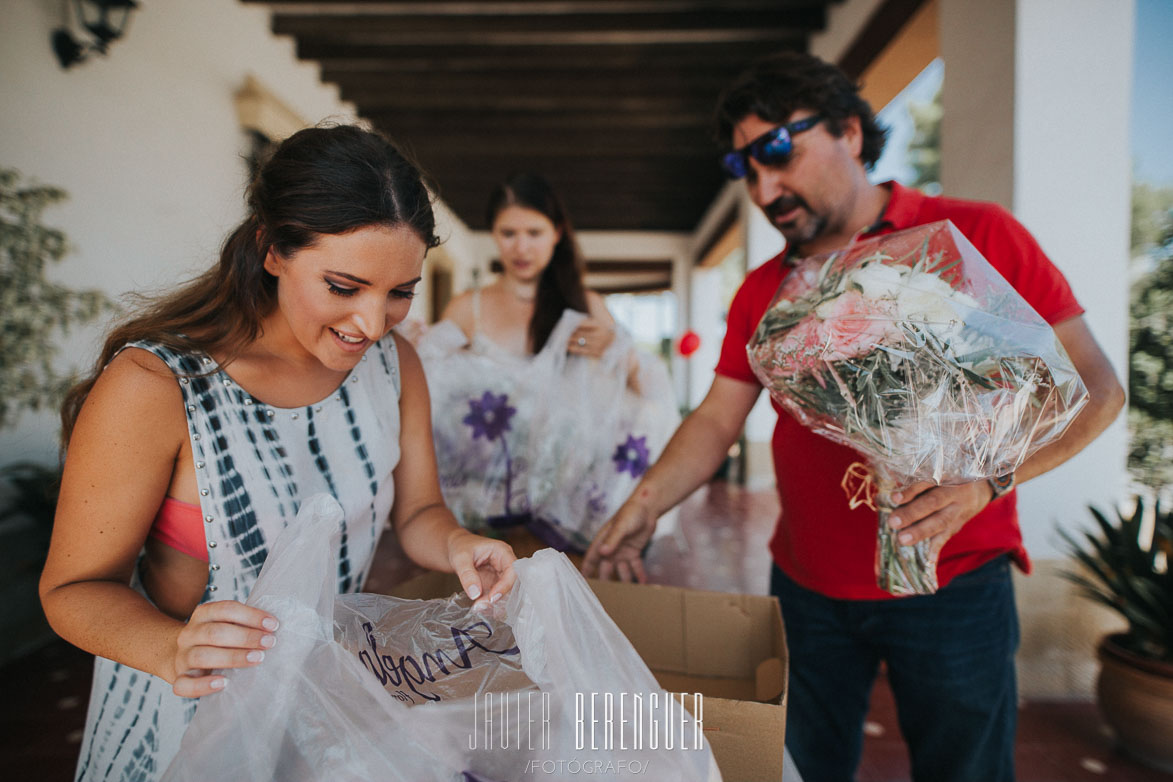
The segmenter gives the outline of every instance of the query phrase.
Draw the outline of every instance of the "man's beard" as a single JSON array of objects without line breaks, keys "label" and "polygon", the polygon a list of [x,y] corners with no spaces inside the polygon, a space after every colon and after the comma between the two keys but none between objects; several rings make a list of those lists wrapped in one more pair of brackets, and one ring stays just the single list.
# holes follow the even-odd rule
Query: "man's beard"
[{"label": "man's beard", "polygon": [[[826,217],[815,214],[800,196],[782,196],[766,206],[763,210],[772,223],[783,235],[789,244],[797,248],[813,240],[823,233],[827,225]],[[801,209],[797,218],[784,225],[778,223],[778,217],[794,210],[796,207]]]}]

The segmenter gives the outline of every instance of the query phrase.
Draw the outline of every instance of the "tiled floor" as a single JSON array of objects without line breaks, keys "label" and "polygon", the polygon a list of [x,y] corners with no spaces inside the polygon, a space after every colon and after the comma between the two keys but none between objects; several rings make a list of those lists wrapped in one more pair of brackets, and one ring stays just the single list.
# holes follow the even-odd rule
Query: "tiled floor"
[{"label": "tiled floor", "polygon": [[[13,781],[62,782],[71,778],[84,720],[92,658],[59,640],[30,656],[0,668],[3,695],[0,718],[0,778]],[[660,583],[719,590],[766,593],[769,554],[765,548],[778,506],[772,492],[750,492],[716,483],[694,495],[682,508],[678,532],[658,538],[649,554],[649,574]],[[1022,782],[1078,782],[1083,780],[1111,782],[1171,782],[1173,776],[1142,767],[1116,751],[1092,703],[1028,702],[1021,707],[1017,752],[1018,779]],[[895,782],[909,778],[907,757],[899,733],[890,692],[881,679],[873,694],[859,782]],[[371,589],[388,586],[410,575],[413,569],[391,545],[381,551],[380,565],[372,575]]]}]

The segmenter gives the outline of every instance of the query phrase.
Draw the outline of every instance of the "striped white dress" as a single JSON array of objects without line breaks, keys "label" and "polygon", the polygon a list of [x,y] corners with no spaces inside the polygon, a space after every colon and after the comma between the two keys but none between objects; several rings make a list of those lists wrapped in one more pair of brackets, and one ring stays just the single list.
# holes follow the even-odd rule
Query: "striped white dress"
[{"label": "striped white dress", "polygon": [[[276,408],[253,397],[204,356],[182,355],[158,344],[139,342],[127,346],[149,350],[164,361],[180,380],[195,463],[209,563],[208,579],[203,601],[247,598],[277,534],[294,520],[302,499],[326,491],[340,501],[345,513],[337,560],[339,593],[358,591],[365,579],[394,499],[392,472],[400,457],[398,354],[391,334],[372,346],[349,376],[330,396],[314,404],[297,408]],[[177,749],[199,701],[175,697],[167,681],[103,658],[97,660],[76,779],[148,782],[161,776]],[[136,573],[131,586],[143,591]]]}]

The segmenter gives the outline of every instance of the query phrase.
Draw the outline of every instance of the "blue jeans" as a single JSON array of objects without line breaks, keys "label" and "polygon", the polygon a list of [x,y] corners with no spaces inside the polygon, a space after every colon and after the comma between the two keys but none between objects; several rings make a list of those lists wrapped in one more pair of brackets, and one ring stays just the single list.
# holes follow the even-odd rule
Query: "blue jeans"
[{"label": "blue jeans", "polygon": [[883,659],[896,703],[900,727],[910,751],[913,780],[920,782],[997,782],[1013,780],[1017,700],[1014,656],[1020,638],[1008,557],[1004,556],[957,578],[934,595],[872,601],[833,600],[800,587],[774,565],[770,592],[779,598],[786,629],[790,661],[786,744],[805,782],[847,782],[853,779],[862,753],[862,730],[873,680]]}]

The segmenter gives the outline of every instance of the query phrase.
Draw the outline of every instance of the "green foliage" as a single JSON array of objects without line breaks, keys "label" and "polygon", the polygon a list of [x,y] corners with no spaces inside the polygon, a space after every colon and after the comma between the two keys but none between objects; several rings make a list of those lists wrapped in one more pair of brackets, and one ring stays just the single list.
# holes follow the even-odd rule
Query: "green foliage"
[{"label": "green foliage", "polygon": [[1128,411],[1129,444],[1128,449],[1128,470],[1132,478],[1138,485],[1149,488],[1155,494],[1160,494],[1162,490],[1173,486],[1173,420],[1155,419],[1131,407]]},{"label": "green foliage", "polygon": [[1130,624],[1125,644],[1137,653],[1158,660],[1173,661],[1173,571],[1169,566],[1173,560],[1173,515],[1155,505],[1151,541],[1146,536],[1145,504],[1139,499],[1131,515],[1117,510],[1117,520],[1112,522],[1095,508],[1090,508],[1098,528],[1095,532],[1083,532],[1082,540],[1062,530],[1058,531],[1069,546],[1071,556],[1085,567],[1090,575],[1068,571],[1063,576],[1078,585],[1085,596],[1120,613]]},{"label": "green foliage", "polygon": [[1157,187],[1141,182],[1134,182],[1132,189],[1131,212],[1131,241],[1130,245],[1133,255],[1145,252],[1168,241],[1171,215],[1173,211],[1173,187]]},{"label": "green foliage", "polygon": [[943,114],[942,101],[942,88],[939,86],[932,99],[927,103],[909,103],[908,110],[913,122],[914,134],[908,145],[908,160],[915,173],[915,177],[909,186],[923,189],[927,192],[940,192],[941,136],[941,122]]},{"label": "green foliage", "polygon": [[1132,407],[1155,419],[1173,421],[1173,220],[1165,237],[1167,250],[1158,258],[1156,268],[1138,282],[1133,291],[1131,311],[1129,381]]},{"label": "green foliage", "polygon": [[1155,247],[1148,252],[1155,264],[1153,269],[1134,283],[1131,306],[1129,374],[1129,427],[1131,431],[1128,465],[1134,479],[1157,492],[1173,486],[1173,213],[1166,212],[1162,231],[1153,241]]},{"label": "green foliage", "polygon": [[60,230],[42,225],[42,211],[67,197],[63,190],[49,186],[22,183],[16,170],[0,169],[0,428],[14,424],[22,411],[55,407],[74,379],[60,375],[52,365],[58,350],[56,336],[77,324],[89,321],[104,311],[115,311],[115,305],[99,290],[76,291],[47,279],[46,270],[49,263],[61,261],[69,249],[66,237]]}]

